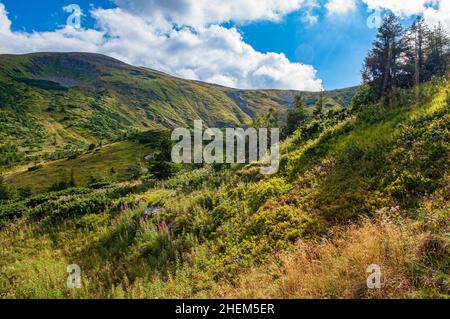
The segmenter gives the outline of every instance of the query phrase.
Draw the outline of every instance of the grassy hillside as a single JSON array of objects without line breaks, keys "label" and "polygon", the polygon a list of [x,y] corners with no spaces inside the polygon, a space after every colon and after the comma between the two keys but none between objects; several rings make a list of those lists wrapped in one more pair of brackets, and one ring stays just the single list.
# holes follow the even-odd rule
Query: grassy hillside
[{"label": "grassy hillside", "polygon": [[[175,78],[159,72],[140,67],[134,67],[103,55],[79,53],[39,53],[26,55],[0,55],[0,153],[0,167],[8,168],[17,164],[66,158],[76,153],[84,152],[91,143],[119,141],[131,132],[156,128],[191,127],[195,119],[203,119],[207,125],[218,127],[243,125],[250,124],[253,118],[266,114],[272,108],[282,118],[299,92],[289,91],[257,91],[239,90]],[[326,107],[335,108],[347,106],[355,88],[325,93]],[[311,105],[318,99],[318,93],[305,93]]]},{"label": "grassy hillside", "polygon": [[[89,297],[128,298],[200,297],[373,298],[449,297],[449,212],[450,97],[448,80],[436,80],[423,86],[423,99],[417,104],[413,91],[400,91],[389,104],[380,102],[341,114],[327,113],[314,130],[306,125],[283,143],[280,174],[272,176],[259,176],[258,164],[240,165],[220,169],[207,166],[182,171],[168,180],[158,182],[144,178],[131,182],[110,181],[102,186],[70,189],[6,201],[0,206],[0,298],[85,298]],[[81,266],[83,289],[71,290],[66,288],[66,266],[75,263]],[[371,264],[381,265],[383,287],[379,290],[368,290],[366,284],[366,269]],[[149,206],[163,207],[166,211],[143,221],[140,214]],[[72,164],[95,157],[95,152],[73,160]],[[162,225],[177,222],[173,234]],[[48,163],[51,173],[61,162]],[[29,177],[38,171],[25,173]]]},{"label": "grassy hillside", "polygon": [[7,182],[19,189],[30,188],[37,193],[47,190],[52,184],[68,179],[72,173],[76,185],[88,185],[91,179],[111,180],[115,181],[128,180],[134,173],[142,171],[146,166],[145,156],[153,153],[153,150],[148,146],[133,142],[128,142],[124,141],[98,147],[76,157],[71,159],[63,159],[44,163],[33,166],[23,166],[12,170],[9,174],[4,176]]}]

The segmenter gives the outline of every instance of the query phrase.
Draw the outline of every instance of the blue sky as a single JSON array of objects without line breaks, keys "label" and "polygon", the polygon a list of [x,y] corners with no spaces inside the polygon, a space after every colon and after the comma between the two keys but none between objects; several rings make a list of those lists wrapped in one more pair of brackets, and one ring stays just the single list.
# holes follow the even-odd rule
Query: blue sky
[{"label": "blue sky", "polygon": [[50,31],[54,30],[58,27],[65,24],[68,14],[62,10],[63,7],[73,3],[79,5],[85,13],[83,20],[84,25],[92,27],[94,26],[94,20],[90,18],[88,12],[92,5],[97,7],[110,8],[116,7],[110,0],[96,0],[92,1],[80,0],[43,0],[39,1],[19,0],[0,0],[0,2],[4,3],[10,15],[10,19],[12,20],[12,29],[16,31],[25,31],[29,32],[34,31]]},{"label": "blue sky", "polygon": [[318,72],[318,77],[323,80],[325,89],[332,89],[358,85],[362,79],[360,73],[364,57],[370,48],[376,33],[374,29],[369,29],[365,23],[369,15],[363,7],[349,17],[329,17],[322,11],[318,11],[319,19],[318,23],[310,25],[302,21],[303,13],[299,12],[288,15],[280,24],[267,22],[256,23],[239,28],[244,34],[244,39],[256,49],[263,52],[272,51],[285,53],[289,60],[313,65]]},{"label": "blue sky", "polygon": [[[344,14],[331,14],[326,5],[330,0],[316,0],[314,6],[308,6],[308,1],[314,4],[314,0],[305,0],[298,10],[289,10],[277,19],[255,17],[227,16],[221,21],[221,17],[207,23],[216,25],[222,29],[216,30],[208,29],[203,38],[203,31],[194,31],[190,35],[184,32],[182,36],[195,36],[197,41],[210,43],[211,34],[218,37],[213,31],[223,32],[230,41],[230,47],[250,45],[252,49],[248,49],[242,64],[232,65],[223,70],[217,67],[217,58],[209,71],[204,71],[209,67],[205,63],[195,62],[185,63],[189,66],[184,68],[182,62],[173,63],[164,60],[159,56],[146,56],[141,52],[127,52],[122,49],[99,48],[98,40],[94,44],[89,40],[94,50],[123,59],[127,62],[149,66],[179,76],[209,81],[231,86],[265,88],[297,88],[296,84],[279,77],[291,77],[298,82],[305,81],[304,85],[298,83],[298,89],[317,89],[317,80],[322,80],[324,89],[333,89],[359,85],[361,77],[360,72],[364,58],[371,46],[377,30],[367,27],[367,18],[372,14],[365,2],[377,0],[347,0],[355,2],[355,8]],[[27,35],[29,42],[35,41],[31,48],[47,47],[38,42],[32,33],[53,32],[64,27],[69,13],[63,11],[61,7],[74,3],[80,6],[84,13],[82,20],[82,28],[88,30],[98,30],[109,23],[116,12],[108,10],[100,14],[101,18],[91,16],[90,11],[100,8],[109,9],[117,8],[117,4],[107,0],[81,0],[77,1],[65,0],[39,1],[17,0],[0,0],[6,8],[8,18],[11,22],[11,32],[18,36],[22,33]],[[116,0],[121,10],[126,12],[128,19],[156,19],[155,11],[168,15],[163,6],[153,7],[143,1],[123,0]],[[197,19],[199,15],[188,13],[196,10],[192,10],[187,13],[181,11],[171,15],[171,19],[189,24],[189,19]],[[263,65],[256,70],[248,70],[244,63]],[[65,34],[63,40],[67,42],[72,37],[79,37],[86,41],[84,36]],[[232,31],[236,27],[243,40],[236,44],[236,35]],[[64,51],[67,46],[55,42],[55,50]],[[301,68],[296,62],[310,66],[318,72],[314,75],[311,69]],[[260,78],[247,80],[248,74],[260,74]],[[195,52],[189,39],[182,44]],[[305,18],[308,13],[314,17],[314,23],[308,22]],[[137,11],[146,12],[147,9],[152,10],[150,14],[143,17]],[[208,43],[198,48],[201,52],[209,49]],[[282,55],[270,56],[271,52],[285,55],[289,61],[284,61]],[[405,16],[405,24],[409,23],[414,16]],[[285,70],[281,75],[276,73],[276,68]],[[169,43],[167,47],[177,47],[181,45]],[[80,52],[90,46],[80,45]],[[300,72],[305,72],[308,76],[296,76]],[[175,3],[189,0],[169,0]],[[156,32],[156,26],[147,32]],[[184,56],[180,56],[180,61],[188,59]],[[225,52],[230,48],[220,47]],[[273,65],[267,62],[276,59]],[[293,3],[303,0],[289,0]],[[211,52],[219,49],[213,46]],[[114,33],[114,37],[124,37]],[[167,49],[170,54],[178,54]],[[67,50],[74,48],[72,43]],[[246,19],[245,23],[238,19]],[[131,36],[127,32],[127,40]],[[239,58],[239,54],[232,52]],[[141,20],[136,20],[135,25]],[[112,29],[110,24],[107,29]]]}]

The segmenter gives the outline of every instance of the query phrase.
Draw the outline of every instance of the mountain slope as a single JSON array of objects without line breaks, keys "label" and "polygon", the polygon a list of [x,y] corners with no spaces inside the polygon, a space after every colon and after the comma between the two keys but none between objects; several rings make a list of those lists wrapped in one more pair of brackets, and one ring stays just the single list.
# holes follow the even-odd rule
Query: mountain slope
[{"label": "mountain slope", "polygon": [[[124,183],[112,183],[101,188],[74,188],[0,202],[0,298],[183,298],[226,297],[255,298],[449,298],[449,194],[450,106],[449,82],[444,80],[422,85],[424,96],[420,103],[415,103],[415,90],[403,91],[389,104],[380,102],[354,110],[336,122],[323,119],[328,124],[315,134],[306,137],[300,129],[280,146],[282,157],[279,175],[261,177],[257,164],[237,165],[219,170],[209,166],[178,173],[168,180],[157,182],[135,181]],[[77,263],[83,271],[83,288],[68,291],[66,266]],[[379,264],[383,278],[383,289],[367,289],[367,266]],[[145,219],[143,213],[149,207],[163,207],[165,211]],[[174,233],[170,232],[165,225],[175,225]]]},{"label": "mountain slope", "polygon": [[[88,144],[120,139],[125,134],[131,131],[159,127],[173,128],[178,126],[191,127],[195,119],[203,119],[207,125],[220,127],[243,125],[249,124],[255,116],[262,115],[273,109],[282,118],[299,92],[294,91],[260,90],[239,90],[193,81],[184,80],[142,67],[134,67],[108,57],[96,54],[78,53],[38,53],[25,55],[0,55],[0,151],[0,167],[23,161],[21,157],[37,156],[44,159],[56,159],[64,157],[73,150],[84,149]],[[325,103],[327,107],[340,107],[348,105],[355,89],[352,88],[325,93]],[[304,93],[309,103],[314,105],[319,93]]]}]

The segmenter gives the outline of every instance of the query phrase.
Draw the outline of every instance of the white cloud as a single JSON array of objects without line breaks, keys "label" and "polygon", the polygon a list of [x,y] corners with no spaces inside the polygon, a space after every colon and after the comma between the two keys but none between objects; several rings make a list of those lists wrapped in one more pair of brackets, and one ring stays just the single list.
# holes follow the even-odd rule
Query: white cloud
[{"label": "white cloud", "polygon": [[313,13],[309,11],[307,12],[306,12],[302,18],[302,21],[310,25],[313,25],[317,23],[319,19],[319,17],[318,16],[313,14]]},{"label": "white cloud", "polygon": [[72,27],[67,27],[51,32],[35,32],[31,33],[19,32],[11,32],[11,22],[8,18],[4,5],[0,2],[0,53],[23,53],[39,51],[91,51],[96,52],[97,48],[103,41],[103,33],[95,30],[88,30],[78,31]]},{"label": "white cloud", "polygon": [[325,6],[327,9],[329,14],[346,14],[352,11],[356,10],[356,0],[329,0]]},{"label": "white cloud", "polygon": [[304,5],[305,9],[305,12],[302,18],[302,21],[310,25],[316,24],[318,22],[319,18],[315,11],[319,9],[320,5],[317,0],[306,0]]},{"label": "white cloud", "polygon": [[[426,22],[430,25],[435,25],[440,22],[448,32],[450,29],[450,0],[360,0],[371,10],[388,10],[403,18],[409,18],[415,15],[423,15]],[[328,14],[345,14],[356,9],[357,0],[328,0],[325,6],[328,10]]]},{"label": "white cloud", "polygon": [[367,4],[370,9],[386,9],[391,11],[397,15],[404,17],[409,17],[418,14],[422,14],[426,10],[427,6],[431,4],[435,4],[443,0],[361,0]]},{"label": "white cloud", "polygon": [[41,51],[79,51],[103,53],[135,65],[141,65],[156,69],[177,76],[241,88],[264,88],[310,90],[316,91],[322,89],[322,82],[316,78],[316,72],[312,66],[290,62],[284,54],[259,52],[243,41],[241,34],[234,28],[226,28],[215,24],[193,28],[188,27],[172,28],[164,19],[154,22],[121,9],[95,9],[90,13],[97,23],[98,29],[76,29],[68,27],[50,32],[13,32],[4,5],[0,3],[0,53],[23,53]]},{"label": "white cloud", "polygon": [[426,9],[424,13],[424,18],[427,24],[432,25],[436,25],[440,22],[445,29],[449,32],[450,32],[450,0],[441,0],[438,8],[436,9],[431,7]]},{"label": "white cloud", "polygon": [[180,25],[185,25],[197,27],[212,24],[218,24],[226,22],[232,22],[241,24],[257,20],[262,20],[279,21],[286,14],[299,10],[306,0],[202,0],[114,0],[119,7],[134,14],[139,15],[147,19],[158,20],[167,20]]},{"label": "white cloud", "polygon": [[423,15],[426,22],[430,25],[435,25],[440,22],[446,30],[450,32],[450,0],[361,0],[367,4],[370,9],[384,9],[389,10],[398,15],[404,18],[407,18],[416,15]]}]

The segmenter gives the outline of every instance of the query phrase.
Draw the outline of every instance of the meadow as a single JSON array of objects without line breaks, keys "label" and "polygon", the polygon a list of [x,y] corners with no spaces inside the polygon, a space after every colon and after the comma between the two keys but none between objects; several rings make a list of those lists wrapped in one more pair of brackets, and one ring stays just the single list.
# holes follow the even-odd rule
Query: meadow
[{"label": "meadow", "polygon": [[[325,110],[314,116],[281,144],[280,174],[272,176],[260,176],[258,163],[243,165],[202,165],[177,167],[171,177],[161,180],[152,175],[153,166],[142,161],[143,155],[158,148],[139,141],[128,141],[99,146],[72,159],[46,162],[38,170],[11,169],[3,182],[11,197],[0,204],[0,298],[7,298],[383,298],[449,298],[448,222],[449,214],[449,144],[450,96],[448,79],[437,77],[420,87],[421,101],[417,103],[415,90],[401,90],[389,101],[359,104],[364,90],[360,89],[349,108]],[[66,266],[77,263],[82,269],[82,289],[68,289]],[[372,264],[380,265],[382,275],[382,289],[367,289],[367,267]],[[143,212],[150,207],[162,209],[158,213],[144,218]],[[148,171],[140,169],[126,175],[129,166],[150,167]],[[49,190],[63,176],[66,182]],[[119,178],[105,174],[113,168]],[[95,179],[95,172],[100,172],[101,178]],[[59,173],[67,170],[65,177]]]}]

